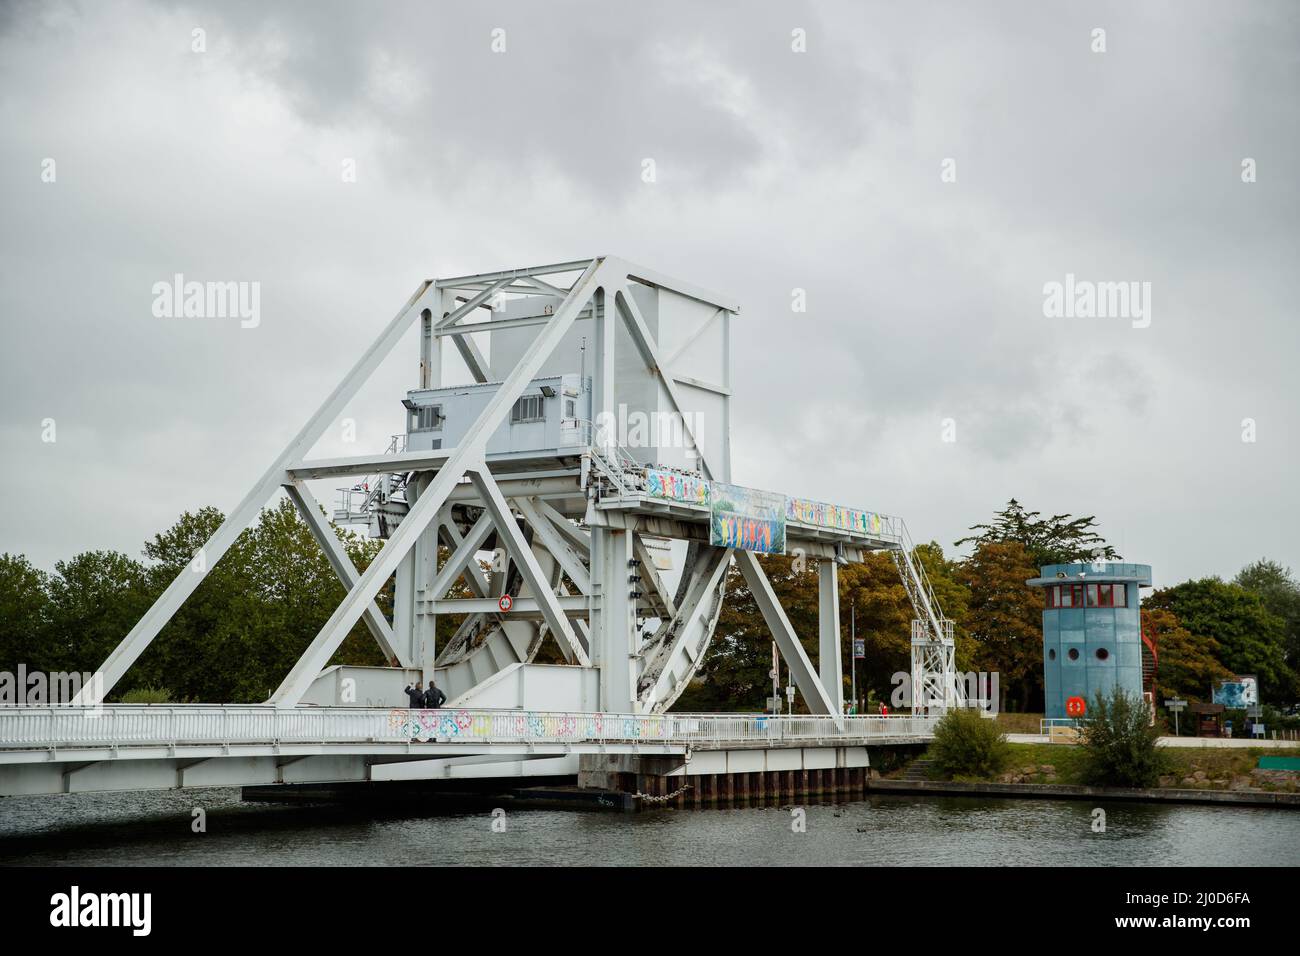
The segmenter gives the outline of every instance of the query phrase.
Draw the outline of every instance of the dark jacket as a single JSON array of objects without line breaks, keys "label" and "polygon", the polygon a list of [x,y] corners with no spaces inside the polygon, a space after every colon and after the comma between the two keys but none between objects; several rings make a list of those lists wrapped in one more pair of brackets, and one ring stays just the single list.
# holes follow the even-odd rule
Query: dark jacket
[{"label": "dark jacket", "polygon": [[405,693],[408,695],[410,708],[422,708],[425,706],[424,701],[424,691],[413,687],[412,685],[408,685],[405,689]]},{"label": "dark jacket", "polygon": [[424,692],[423,703],[424,708],[439,708],[446,700],[446,696],[440,689],[432,685]]}]

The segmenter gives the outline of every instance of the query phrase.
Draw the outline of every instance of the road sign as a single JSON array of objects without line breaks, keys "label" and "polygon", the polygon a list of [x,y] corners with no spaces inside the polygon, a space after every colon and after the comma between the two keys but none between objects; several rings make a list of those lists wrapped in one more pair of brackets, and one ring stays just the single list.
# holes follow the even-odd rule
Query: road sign
[{"label": "road sign", "polygon": [[1184,699],[1175,699],[1166,699],[1163,704],[1170,710],[1175,712],[1184,710],[1188,702]]},{"label": "road sign", "polygon": [[501,596],[498,602],[498,606],[502,612],[509,612],[513,605],[513,600],[511,596],[507,594]]},{"label": "road sign", "polygon": [[1067,699],[1065,709],[1068,716],[1073,718],[1082,717],[1086,712],[1086,702],[1081,696],[1073,696]]},{"label": "road sign", "polygon": [[855,639],[853,642],[853,657],[856,659],[865,659],[865,639]]}]

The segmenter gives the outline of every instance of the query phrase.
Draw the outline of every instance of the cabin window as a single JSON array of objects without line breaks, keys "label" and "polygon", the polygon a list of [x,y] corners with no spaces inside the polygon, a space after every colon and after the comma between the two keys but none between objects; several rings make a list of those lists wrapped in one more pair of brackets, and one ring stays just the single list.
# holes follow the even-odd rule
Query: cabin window
[{"label": "cabin window", "polygon": [[544,397],[538,394],[522,396],[518,399],[512,409],[511,422],[516,423],[544,421]]},{"label": "cabin window", "polygon": [[409,413],[409,430],[413,431],[436,430],[440,429],[444,420],[441,405],[433,405],[429,406],[422,406],[411,409]]}]

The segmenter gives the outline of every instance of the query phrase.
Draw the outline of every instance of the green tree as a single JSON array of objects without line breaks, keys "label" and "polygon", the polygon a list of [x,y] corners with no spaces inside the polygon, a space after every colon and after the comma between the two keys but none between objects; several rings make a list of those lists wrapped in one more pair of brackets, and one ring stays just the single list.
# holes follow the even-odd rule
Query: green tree
[{"label": "green tree", "polygon": [[1145,607],[1141,610],[1142,632],[1156,644],[1158,656],[1156,679],[1158,701],[1172,696],[1196,700],[1208,700],[1213,681],[1231,676],[1231,672],[1220,663],[1221,647],[1213,637],[1194,635],[1184,627],[1173,612],[1164,607]]},{"label": "green tree", "polygon": [[1159,728],[1151,725],[1149,707],[1141,696],[1127,694],[1117,686],[1109,696],[1098,691],[1089,706],[1082,733],[1082,776],[1086,784],[1097,786],[1153,787],[1169,765],[1168,758],[1157,745],[1160,734]]},{"label": "green tree", "polygon": [[[1261,559],[1246,566],[1234,579],[1233,583],[1259,596],[1266,609],[1283,621],[1284,629],[1283,649],[1287,665],[1292,674],[1300,674],[1300,586],[1293,576],[1291,569],[1271,560]],[[1293,684],[1290,693],[1292,700],[1300,695],[1300,687]]]},{"label": "green tree", "polygon": [[[865,657],[858,668],[858,690],[861,697],[890,702],[899,683],[894,676],[898,674],[910,675],[911,623],[914,613],[898,570],[888,553],[874,552],[866,555],[862,564],[851,564],[840,569],[840,599],[842,628],[848,634],[851,615],[856,607],[856,634],[863,641]],[[945,576],[939,578],[937,561],[935,567],[938,589],[949,579]],[[851,646],[844,660],[852,666]]]},{"label": "green tree", "polygon": [[50,654],[61,663],[61,669],[84,673],[96,670],[150,605],[144,565],[114,550],[82,552],[69,560],[57,562],[48,583],[49,604],[46,646]]},{"label": "green tree", "polygon": [[1044,602],[1042,590],[1030,587],[1024,582],[1039,575],[1034,560],[1020,541],[982,541],[968,560],[960,565],[956,578],[969,594],[968,607],[963,624],[973,646],[973,663],[979,671],[997,673],[1004,710],[1008,701],[1014,701],[1021,712],[1041,708],[1043,699],[1042,650],[1042,613]]},{"label": "green tree", "polygon": [[[344,589],[308,528],[288,499],[262,511],[256,523],[241,533],[222,559],[214,564],[205,556],[196,572],[195,557],[224,517],[213,507],[186,514],[145,546],[150,602],[179,573],[203,573],[203,580],[117,688],[122,694],[136,687],[166,687],[181,700],[259,702],[267,699],[313,639],[344,595]],[[383,655],[362,622],[355,624],[330,663],[383,664]],[[371,559],[380,546],[335,528],[353,559]],[[380,594],[380,605],[391,608],[391,580]]]},{"label": "green tree", "polygon": [[1013,497],[1002,511],[996,514],[992,523],[973,525],[969,530],[981,533],[960,539],[955,544],[959,547],[970,542],[977,546],[996,543],[1017,542],[1023,544],[1035,568],[1051,564],[1060,564],[1118,558],[1117,552],[1095,531],[1095,516],[1076,518],[1066,513],[1043,519],[1040,512],[1029,512]]},{"label": "green tree", "polygon": [[1235,584],[1229,584],[1216,577],[1208,577],[1155,591],[1143,604],[1147,609],[1162,608],[1171,611],[1188,631],[1197,636],[1213,638],[1220,647],[1220,663],[1234,674],[1254,674],[1259,677],[1261,693],[1276,700],[1279,694],[1288,696],[1296,677],[1286,663],[1284,648],[1285,626],[1283,620],[1268,610],[1259,595]]},{"label": "green tree", "polygon": [[48,635],[48,612],[47,575],[32,565],[25,556],[2,553],[0,557],[0,671],[17,674],[19,665],[23,664],[30,670],[51,671],[64,670],[64,662],[46,643]]}]

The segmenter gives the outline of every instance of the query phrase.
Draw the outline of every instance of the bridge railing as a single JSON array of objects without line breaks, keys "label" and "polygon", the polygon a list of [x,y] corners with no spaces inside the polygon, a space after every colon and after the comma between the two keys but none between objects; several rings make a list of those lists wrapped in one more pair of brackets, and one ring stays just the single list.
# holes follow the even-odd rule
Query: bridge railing
[{"label": "bridge railing", "polygon": [[0,750],[70,747],[125,747],[151,745],[296,743],[311,744],[428,741],[451,742],[675,742],[687,744],[764,743],[867,740],[872,738],[930,736],[937,718],[902,716],[855,716],[842,718],[839,727],[832,717],[725,714],[671,714],[653,715],[483,710],[327,707],[280,709],[265,705],[108,705],[100,708],[44,707],[0,707]]}]

